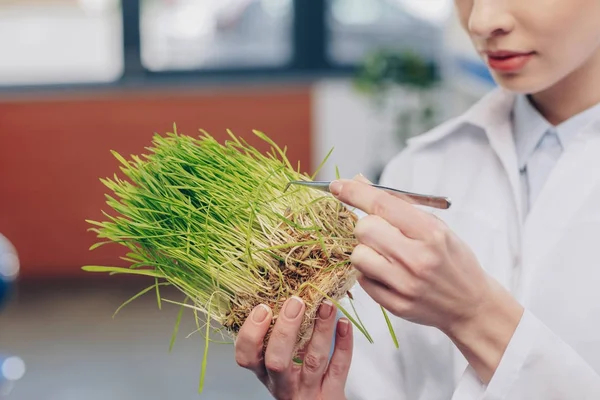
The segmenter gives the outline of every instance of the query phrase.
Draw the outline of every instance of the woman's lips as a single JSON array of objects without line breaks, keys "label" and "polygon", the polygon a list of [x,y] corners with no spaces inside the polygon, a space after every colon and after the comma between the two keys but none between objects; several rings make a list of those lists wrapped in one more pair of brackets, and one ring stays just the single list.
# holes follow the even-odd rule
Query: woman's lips
[{"label": "woman's lips", "polygon": [[485,52],[487,62],[490,68],[503,72],[515,72],[525,67],[535,53],[531,52],[498,51],[497,51]]}]

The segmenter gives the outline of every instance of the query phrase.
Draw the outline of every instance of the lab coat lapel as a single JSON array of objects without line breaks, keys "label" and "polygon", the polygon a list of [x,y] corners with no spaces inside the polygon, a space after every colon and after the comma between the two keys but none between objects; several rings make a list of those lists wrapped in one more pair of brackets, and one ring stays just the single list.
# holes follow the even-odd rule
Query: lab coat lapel
[{"label": "lab coat lapel", "polygon": [[[529,249],[526,255],[527,265],[536,265],[540,260],[557,241],[563,230],[590,195],[595,187],[600,184],[600,129],[600,121],[595,121],[581,131],[560,158],[533,206],[525,223],[524,239],[526,242],[524,248]],[[555,229],[547,229],[550,222]]]},{"label": "lab coat lapel", "polygon": [[512,132],[511,117],[510,117],[516,96],[510,92],[500,89],[492,93],[490,97],[482,101],[467,114],[467,119],[479,126],[484,127],[491,147],[496,154],[506,174],[512,190],[512,197],[520,221],[523,214],[521,196],[521,188],[516,149]]},{"label": "lab coat lapel", "polygon": [[512,199],[520,221],[522,214],[521,188],[516,151],[511,125],[510,119],[507,118],[497,123],[490,125],[487,130],[491,146],[496,153],[503,167],[509,181],[512,191]]}]

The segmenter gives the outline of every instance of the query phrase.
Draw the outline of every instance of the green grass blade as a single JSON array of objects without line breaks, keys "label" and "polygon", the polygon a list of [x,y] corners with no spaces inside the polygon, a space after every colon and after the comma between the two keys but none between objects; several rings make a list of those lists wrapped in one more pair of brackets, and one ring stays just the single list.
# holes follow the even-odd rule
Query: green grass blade
[{"label": "green grass blade", "polygon": [[290,170],[294,170],[285,153],[275,142],[264,134],[264,133],[257,130],[253,130],[254,134],[256,135],[263,140],[273,147],[279,154],[282,159],[282,160],[287,166]]},{"label": "green grass blade", "polygon": [[93,266],[85,266],[81,269],[87,272],[108,272],[114,274],[118,274],[122,273],[125,274],[142,275],[152,277],[163,278],[163,274],[157,271],[153,270],[147,270],[133,269],[118,267]]},{"label": "green grass blade", "polygon": [[374,342],[371,336],[366,328],[358,316],[358,315],[354,309],[355,313],[355,314],[358,320],[358,321],[352,317],[348,311],[340,304],[331,299],[330,299],[336,306],[359,330],[365,337],[370,343],[375,343]]},{"label": "green grass blade", "polygon": [[354,313],[355,314],[358,321],[365,331],[366,331],[366,328],[359,315],[355,308],[353,298],[349,297],[349,301]]},{"label": "green grass blade", "polygon": [[185,309],[185,304],[187,303],[188,297],[186,297],[183,302],[178,313],[176,321],[172,335],[169,346],[169,352],[171,352],[174,346],[178,332],[183,313]]},{"label": "green grass blade", "polygon": [[174,301],[167,299],[163,299],[163,301],[169,303],[185,307],[191,309],[195,311],[199,311],[203,313],[204,313],[204,310],[200,309],[197,307],[196,306],[180,302]]},{"label": "green grass blade", "polygon": [[104,245],[109,244],[114,242],[112,241],[104,241],[102,242],[98,242],[90,246],[89,250],[92,251]]},{"label": "green grass blade", "polygon": [[393,341],[396,348],[397,350],[399,347],[399,343],[396,335],[388,315],[386,311],[383,307],[384,306],[380,306],[381,309],[383,314],[389,331]]},{"label": "green grass blade", "polygon": [[[151,290],[155,288],[156,285],[152,285],[142,290],[136,294],[120,305],[114,313],[113,318],[126,306],[136,299],[140,297]],[[166,285],[169,283],[162,283],[158,285]]]},{"label": "green grass blade", "polygon": [[239,140],[233,133],[230,129],[227,129],[226,131],[228,135],[236,144],[241,146],[241,142]]},{"label": "green grass blade", "polygon": [[314,173],[312,174],[311,179],[314,180],[315,178],[321,170],[326,163],[327,161],[330,157],[334,150],[334,148],[332,147],[316,169]]},{"label": "green grass blade", "polygon": [[206,333],[204,351],[201,368],[201,371],[199,387],[199,393],[202,393],[204,388],[204,384],[206,372],[206,368],[208,359],[208,353],[210,341],[209,339],[210,333],[210,328],[211,324],[210,323],[211,319],[209,314],[206,314]]},{"label": "green grass blade", "polygon": [[122,155],[120,155],[117,151],[113,150],[110,150],[113,156],[122,164],[127,167],[131,166],[129,164]]},{"label": "green grass blade", "polygon": [[162,310],[161,296],[160,297],[159,283],[158,278],[155,278],[155,284],[157,300],[158,309],[161,310]]}]

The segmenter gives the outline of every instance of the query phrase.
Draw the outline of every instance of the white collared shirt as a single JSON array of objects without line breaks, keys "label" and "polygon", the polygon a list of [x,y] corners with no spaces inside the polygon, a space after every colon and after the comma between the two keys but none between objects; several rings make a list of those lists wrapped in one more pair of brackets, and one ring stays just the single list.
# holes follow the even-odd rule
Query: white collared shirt
[{"label": "white collared shirt", "polygon": [[516,98],[514,107],[511,117],[519,169],[521,177],[523,210],[525,216],[534,203],[543,187],[548,176],[565,149],[569,146],[576,134],[588,124],[596,119],[600,119],[600,103],[572,117],[566,121],[556,126],[549,123],[532,104],[528,96],[521,95]]}]

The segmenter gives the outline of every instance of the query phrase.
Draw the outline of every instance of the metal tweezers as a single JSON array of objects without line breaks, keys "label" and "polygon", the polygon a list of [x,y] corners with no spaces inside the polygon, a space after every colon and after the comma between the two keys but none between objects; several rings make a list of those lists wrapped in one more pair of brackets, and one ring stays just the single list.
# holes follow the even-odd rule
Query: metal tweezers
[{"label": "metal tweezers", "polygon": [[[370,184],[370,186],[377,188],[400,198],[412,204],[425,206],[440,209],[448,209],[451,205],[451,200],[446,197],[420,194],[400,190],[375,184]],[[286,186],[284,191],[287,191],[290,185],[299,185],[308,187],[327,192],[330,192],[329,187],[332,181],[303,181],[290,181]]]}]

